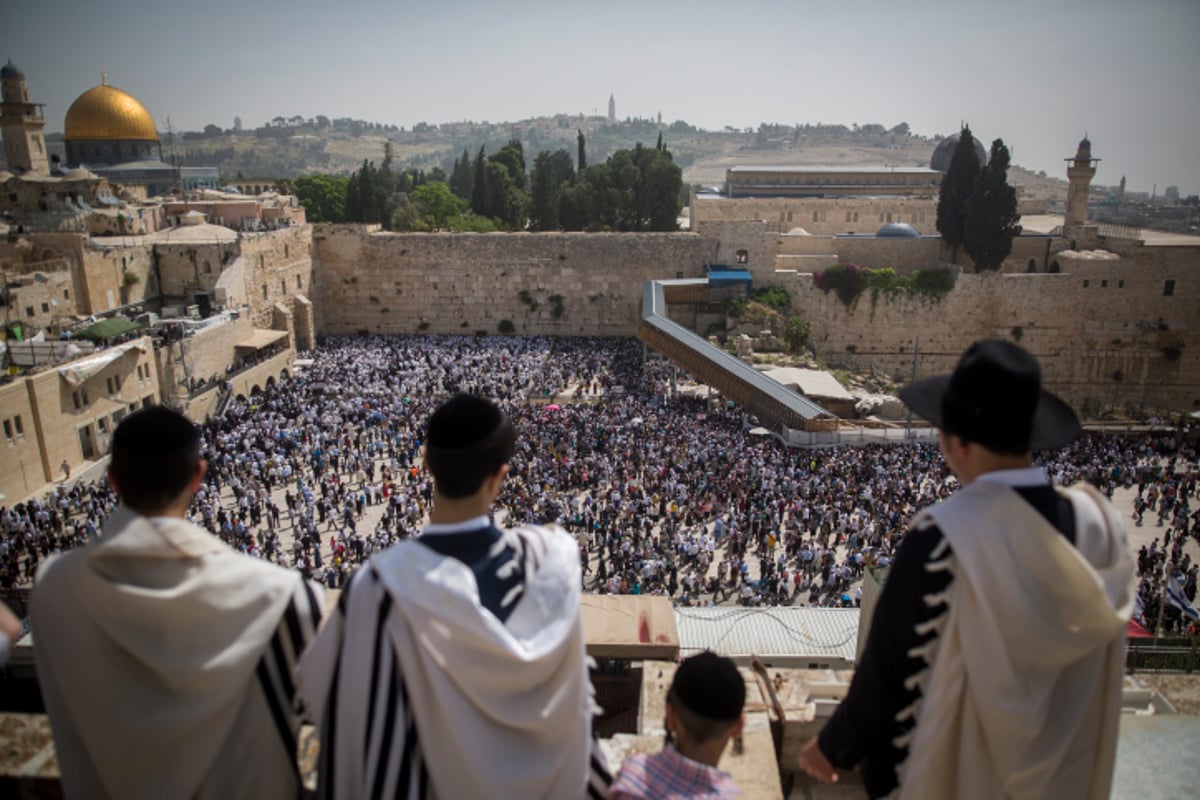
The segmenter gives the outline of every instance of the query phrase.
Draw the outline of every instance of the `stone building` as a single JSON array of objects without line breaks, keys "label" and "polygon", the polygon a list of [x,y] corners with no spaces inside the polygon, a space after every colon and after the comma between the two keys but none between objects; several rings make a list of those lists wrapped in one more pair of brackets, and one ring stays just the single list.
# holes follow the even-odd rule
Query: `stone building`
[{"label": "stone building", "polygon": [[28,88],[24,74],[10,60],[0,70],[0,132],[4,140],[7,169],[12,173],[46,175],[49,171],[49,166],[43,131],[45,121],[41,104],[30,102]]}]

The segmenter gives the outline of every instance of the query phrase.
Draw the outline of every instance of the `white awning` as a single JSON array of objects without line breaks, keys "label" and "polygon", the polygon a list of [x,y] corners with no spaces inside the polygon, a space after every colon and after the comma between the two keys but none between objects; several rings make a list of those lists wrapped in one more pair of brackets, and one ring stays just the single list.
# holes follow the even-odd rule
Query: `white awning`
[{"label": "white awning", "polygon": [[88,357],[59,368],[59,374],[70,386],[75,387],[85,382],[131,350],[135,350],[140,354],[146,352],[145,340],[139,340],[105,350]]}]

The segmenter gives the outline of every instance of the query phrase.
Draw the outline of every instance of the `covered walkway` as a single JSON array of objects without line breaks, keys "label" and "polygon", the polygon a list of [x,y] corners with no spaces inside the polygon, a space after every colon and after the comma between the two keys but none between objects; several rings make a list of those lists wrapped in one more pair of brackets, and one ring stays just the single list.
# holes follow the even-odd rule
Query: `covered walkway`
[{"label": "covered walkway", "polygon": [[716,389],[757,416],[763,425],[779,433],[784,428],[810,431],[827,429],[836,424],[836,418],[824,408],[794,392],[667,317],[667,302],[693,302],[706,296],[708,279],[679,279],[673,280],[648,281],[644,284],[642,310],[638,333],[639,340],[663,355],[700,381]]}]

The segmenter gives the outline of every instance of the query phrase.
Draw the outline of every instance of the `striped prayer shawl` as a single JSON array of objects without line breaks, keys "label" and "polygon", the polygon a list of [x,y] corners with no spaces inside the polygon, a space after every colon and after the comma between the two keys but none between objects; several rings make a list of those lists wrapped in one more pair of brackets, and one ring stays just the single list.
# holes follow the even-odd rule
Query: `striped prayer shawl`
[{"label": "striped prayer shawl", "polygon": [[[321,745],[318,798],[432,798],[437,796],[439,780],[423,752],[417,712],[391,630],[399,612],[397,601],[385,580],[388,563],[377,558],[356,573],[323,627],[316,643],[303,660],[304,693],[318,722]],[[485,568],[497,571],[493,581],[476,575],[476,585],[504,586],[504,593],[481,605],[499,607],[479,612],[495,614],[495,621],[508,618],[546,558],[546,537],[503,531],[502,546],[491,547]],[[587,780],[588,796],[605,797],[611,777],[597,743],[592,738]],[[410,542],[416,553],[446,562],[423,545]],[[472,726],[471,719],[455,720],[460,726]],[[515,588],[510,580],[515,573],[522,580]],[[451,537],[456,534],[441,534],[438,539]]]}]

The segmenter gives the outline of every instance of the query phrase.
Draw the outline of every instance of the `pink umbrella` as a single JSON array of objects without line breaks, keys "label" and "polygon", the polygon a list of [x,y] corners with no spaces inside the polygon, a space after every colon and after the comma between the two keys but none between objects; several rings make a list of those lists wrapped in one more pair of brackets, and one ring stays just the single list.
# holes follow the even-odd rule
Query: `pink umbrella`
[{"label": "pink umbrella", "polygon": [[544,407],[548,411],[555,411],[560,410],[560,406],[557,404],[550,404]]}]

